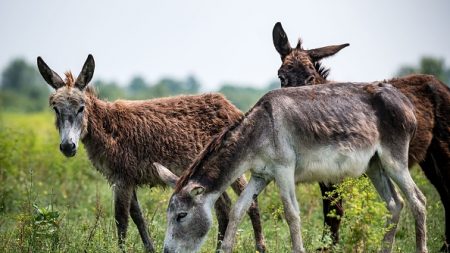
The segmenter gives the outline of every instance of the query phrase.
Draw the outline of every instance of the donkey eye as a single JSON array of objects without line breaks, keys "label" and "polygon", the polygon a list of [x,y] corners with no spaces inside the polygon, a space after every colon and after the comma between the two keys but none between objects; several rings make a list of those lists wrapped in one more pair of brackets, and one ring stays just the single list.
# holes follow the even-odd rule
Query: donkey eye
[{"label": "donkey eye", "polygon": [[178,214],[176,219],[177,221],[178,222],[179,222],[188,215],[187,214],[186,212],[182,212]]},{"label": "donkey eye", "polygon": [[53,107],[53,111],[54,110],[56,114],[59,114],[59,109],[58,111],[57,107]]},{"label": "donkey eye", "polygon": [[77,114],[78,114],[83,112],[85,107],[83,106],[82,106],[78,109]]}]

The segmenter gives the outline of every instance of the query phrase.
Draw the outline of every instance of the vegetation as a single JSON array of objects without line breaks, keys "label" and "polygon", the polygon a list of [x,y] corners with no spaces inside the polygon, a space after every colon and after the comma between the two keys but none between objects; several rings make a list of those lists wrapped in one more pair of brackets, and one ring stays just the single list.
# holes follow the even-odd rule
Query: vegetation
[{"label": "vegetation", "polygon": [[[0,204],[0,252],[118,252],[115,221],[113,217],[112,188],[90,163],[82,145],[76,156],[68,160],[58,151],[59,137],[53,123],[55,117],[46,106],[49,92],[35,69],[22,60],[15,60],[2,73],[0,100]],[[385,207],[367,178],[345,180],[338,190],[344,197],[345,213],[341,228],[341,243],[335,247],[336,252],[377,252],[384,230],[385,220],[388,214]],[[143,78],[135,77],[127,87],[116,83],[99,81],[95,83],[101,97],[111,100],[118,98],[133,98],[138,99],[184,93],[197,93],[201,86],[193,76],[184,80],[164,79],[149,85]],[[297,187],[297,195],[301,208],[302,230],[308,253],[318,248],[330,246],[331,239],[328,233],[323,234],[322,201],[318,184],[302,184]],[[290,252],[290,238],[277,188],[272,183],[260,196],[259,201],[262,213],[263,225],[269,252]],[[159,252],[161,252],[166,224],[165,210],[171,190],[142,188],[138,193],[150,231]],[[437,252],[443,241],[444,222],[443,209],[437,193],[417,167],[412,172],[414,179],[426,196],[427,202],[429,241],[429,252]],[[267,90],[278,87],[278,83],[274,82],[264,89],[247,88],[234,85],[224,85],[220,90],[243,110],[247,109]],[[405,206],[397,235],[394,252],[415,252],[414,221],[409,209]],[[254,252],[253,232],[247,216],[238,231],[235,252]],[[128,252],[143,252],[143,247],[137,230],[131,220],[126,248]],[[210,252],[215,248],[217,228],[215,225],[201,251]],[[415,71],[429,70],[423,59],[421,65]],[[445,70],[443,63],[437,66]]]},{"label": "vegetation", "polygon": [[418,66],[405,65],[400,68],[397,73],[397,76],[400,76],[417,73],[428,74],[433,75],[448,85],[450,84],[450,68],[445,66],[445,61],[442,59],[427,56],[420,59]]},{"label": "vegetation", "polygon": [[[0,123],[0,194],[0,251],[9,252],[119,252],[116,243],[116,230],[113,216],[112,191],[106,181],[91,165],[82,146],[79,153],[72,159],[65,158],[58,150],[59,140],[58,134],[53,124],[54,116],[49,112],[34,114],[2,113]],[[384,220],[387,215],[384,205],[366,178],[347,180],[339,189],[345,194],[346,215],[342,219],[341,244],[337,246],[337,252],[373,252],[378,248],[384,229]],[[326,234],[322,237],[322,205],[321,196],[317,184],[309,184],[297,186],[297,194],[301,208],[302,227],[306,248],[310,251],[330,244],[330,237]],[[260,200],[264,230],[270,252],[289,252],[290,246],[289,234],[277,188],[272,183],[261,195]],[[165,210],[171,190],[142,188],[139,194],[146,218],[159,253],[161,251],[165,229]],[[428,223],[430,252],[436,252],[443,242],[443,210],[436,192],[417,168],[413,172],[415,180],[428,198]],[[409,210],[405,207],[395,246],[395,252],[414,252],[414,222]],[[239,229],[236,252],[254,252],[252,229],[248,217]],[[130,220],[129,237],[127,241],[128,252],[141,252],[143,248],[136,228]],[[201,252],[210,252],[215,246],[216,225],[214,226]]]}]

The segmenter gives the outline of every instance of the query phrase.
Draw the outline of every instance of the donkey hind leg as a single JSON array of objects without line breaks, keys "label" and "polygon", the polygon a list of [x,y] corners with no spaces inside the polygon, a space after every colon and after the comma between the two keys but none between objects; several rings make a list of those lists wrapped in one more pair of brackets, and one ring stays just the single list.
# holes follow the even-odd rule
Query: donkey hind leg
[{"label": "donkey hind leg", "polygon": [[370,167],[366,174],[369,177],[377,191],[381,197],[386,203],[391,216],[387,224],[390,229],[384,236],[382,248],[381,252],[391,252],[395,237],[400,216],[401,211],[403,207],[403,201],[401,197],[396,190],[392,182],[387,176],[379,164],[379,160],[377,159],[371,163]]},{"label": "donkey hind leg", "polygon": [[[266,248],[265,244],[265,240],[263,234],[261,223],[260,214],[258,205],[257,198],[255,198],[248,211],[248,214],[251,220],[254,232],[254,236],[256,245],[256,250],[261,253],[265,252]],[[234,191],[237,195],[240,195],[245,188],[247,184],[247,182],[244,175],[243,175],[237,179],[231,186]]]},{"label": "donkey hind leg", "polygon": [[416,232],[416,252],[421,253],[428,253],[427,246],[426,219],[426,198],[417,186],[410,175],[409,170],[407,166],[407,162],[394,161],[392,157],[380,157],[381,164],[388,175],[397,185],[400,188],[408,202],[415,220]]},{"label": "donkey hind leg", "polygon": [[[341,221],[341,218],[344,214],[343,203],[342,199],[338,194],[332,192],[336,189],[335,185],[328,185],[324,183],[319,183],[323,199],[323,204],[324,224],[330,228],[331,235],[333,242],[333,244],[337,244],[339,241],[339,229]],[[329,215],[332,211],[336,215],[330,216]],[[325,229],[324,234],[325,236]]]},{"label": "donkey hind leg", "polygon": [[436,146],[434,142],[433,141],[430,153],[430,148],[426,157],[424,161],[420,163],[422,169],[429,180],[435,187],[439,194],[444,207],[445,213],[445,239],[444,244],[440,250],[440,252],[446,252],[450,253],[450,191],[449,187],[450,177],[450,173],[448,172],[450,167],[450,151],[448,147],[443,147],[443,145]]},{"label": "donkey hind leg", "polygon": [[137,198],[136,189],[133,189],[132,197],[130,205],[130,214],[134,223],[135,223],[138,229],[141,238],[145,248],[146,252],[154,252],[154,247],[152,242],[149,236],[149,231],[148,233],[147,225],[144,218]]},{"label": "donkey hind leg", "polygon": [[218,222],[218,227],[217,246],[217,250],[219,250],[221,246],[225,233],[229,220],[229,215],[231,207],[231,201],[227,193],[225,192],[224,192],[215,203],[215,209]]},{"label": "donkey hind leg", "polygon": [[292,244],[292,252],[297,253],[304,253],[306,252],[303,245],[302,237],[301,233],[300,214],[298,203],[295,192],[295,179],[294,175],[290,176],[282,172],[286,169],[278,169],[277,171],[281,171],[281,173],[275,177],[275,181],[280,190],[281,199],[284,207],[285,217],[289,227]]},{"label": "donkey hind leg", "polygon": [[114,186],[114,196],[115,216],[116,226],[117,224],[118,242],[119,246],[122,252],[125,252],[125,244],[124,246],[128,226],[128,222],[130,213],[130,206],[132,197],[132,193],[133,189],[126,185],[119,183]]},{"label": "donkey hind leg", "polygon": [[245,213],[249,208],[253,201],[257,196],[267,185],[269,181],[259,177],[252,176],[249,183],[242,193],[239,197],[237,201],[234,205],[232,210],[230,213],[230,219],[228,224],[223,242],[222,247],[223,252],[227,253],[231,253],[233,246],[235,237],[237,230],[238,225],[242,219]]}]

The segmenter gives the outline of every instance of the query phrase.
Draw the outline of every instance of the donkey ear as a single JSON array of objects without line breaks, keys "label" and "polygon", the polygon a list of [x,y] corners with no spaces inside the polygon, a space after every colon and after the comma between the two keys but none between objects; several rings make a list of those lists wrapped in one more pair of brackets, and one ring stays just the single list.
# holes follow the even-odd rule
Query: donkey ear
[{"label": "donkey ear", "polygon": [[172,188],[175,188],[175,186],[179,178],[179,177],[174,174],[168,169],[162,165],[156,162],[154,162],[153,165],[154,165],[159,176],[162,181],[166,184]]},{"label": "donkey ear", "polygon": [[75,87],[76,87],[81,90],[83,90],[91,80],[93,76],[95,67],[95,62],[93,56],[89,54],[80,73],[77,78],[75,82]]},{"label": "donkey ear", "polygon": [[273,42],[276,49],[281,56],[283,58],[289,54],[292,50],[292,49],[290,45],[286,34],[280,22],[277,22],[274,27],[273,30]]},{"label": "donkey ear", "polygon": [[322,59],[333,55],[340,51],[342,49],[350,45],[351,44],[345,43],[347,44],[336,45],[328,46],[314,49],[306,50],[306,51],[313,61],[318,61]]},{"label": "donkey ear", "polygon": [[61,77],[48,66],[40,56],[38,56],[37,59],[37,63],[39,71],[47,83],[56,90],[57,89],[63,87],[65,84]]},{"label": "donkey ear", "polygon": [[189,193],[191,197],[195,197],[202,194],[205,190],[205,188],[203,186],[195,185],[190,191]]}]

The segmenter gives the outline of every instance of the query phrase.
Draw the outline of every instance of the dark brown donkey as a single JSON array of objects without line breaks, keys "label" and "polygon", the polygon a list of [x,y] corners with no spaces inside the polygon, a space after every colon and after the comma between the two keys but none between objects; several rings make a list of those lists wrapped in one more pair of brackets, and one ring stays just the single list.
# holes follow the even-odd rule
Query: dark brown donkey
[{"label": "dark brown donkey", "polygon": [[[93,75],[95,66],[93,56],[89,55],[78,78],[74,79],[69,71],[64,82],[39,56],[37,60],[39,70],[46,82],[56,90],[50,97],[50,105],[56,113],[56,125],[59,131],[61,140],[60,149],[65,156],[71,157],[76,154],[79,138],[84,143],[89,157],[96,169],[101,172],[114,187],[115,209],[115,218],[117,223],[119,244],[122,249],[126,235],[129,215],[135,223],[147,251],[154,252],[154,247],[148,233],[146,224],[140,208],[136,194],[136,187],[145,185],[150,186],[165,185],[157,175],[152,164],[155,160],[169,164],[175,174],[180,175],[212,137],[242,117],[242,113],[220,94],[209,94],[193,96],[181,96],[140,101],[130,101],[120,100],[112,103],[98,99],[91,88],[87,86]],[[215,205],[219,226],[219,240],[222,240],[228,221],[228,215],[230,208],[230,198],[224,193]],[[255,202],[249,212],[254,227],[257,250],[264,251],[265,246],[260,223],[259,211]],[[236,193],[240,194],[245,187],[246,181],[242,176],[231,185]]]},{"label": "dark brown donkey", "polygon": [[[440,195],[445,211],[445,240],[441,251],[449,253],[450,233],[450,90],[446,85],[433,76],[429,75],[412,75],[404,77],[386,80],[408,97],[415,107],[418,127],[415,137],[410,144],[409,151],[409,167],[418,163],[431,183],[435,186]],[[303,49],[300,40],[294,49],[290,45],[287,36],[279,22],[273,28],[273,41],[276,49],[281,56],[282,64],[278,71],[282,87],[288,87],[332,83],[326,79],[330,70],[323,67],[320,62],[323,58],[333,55],[350,44],[336,45],[307,50]],[[340,220],[326,215],[332,210],[335,210],[339,216],[343,214],[341,199],[335,205],[329,198],[324,198],[324,208],[325,222],[331,229],[334,241],[337,242]],[[321,183],[320,186],[323,196],[334,190],[333,186]]]}]

